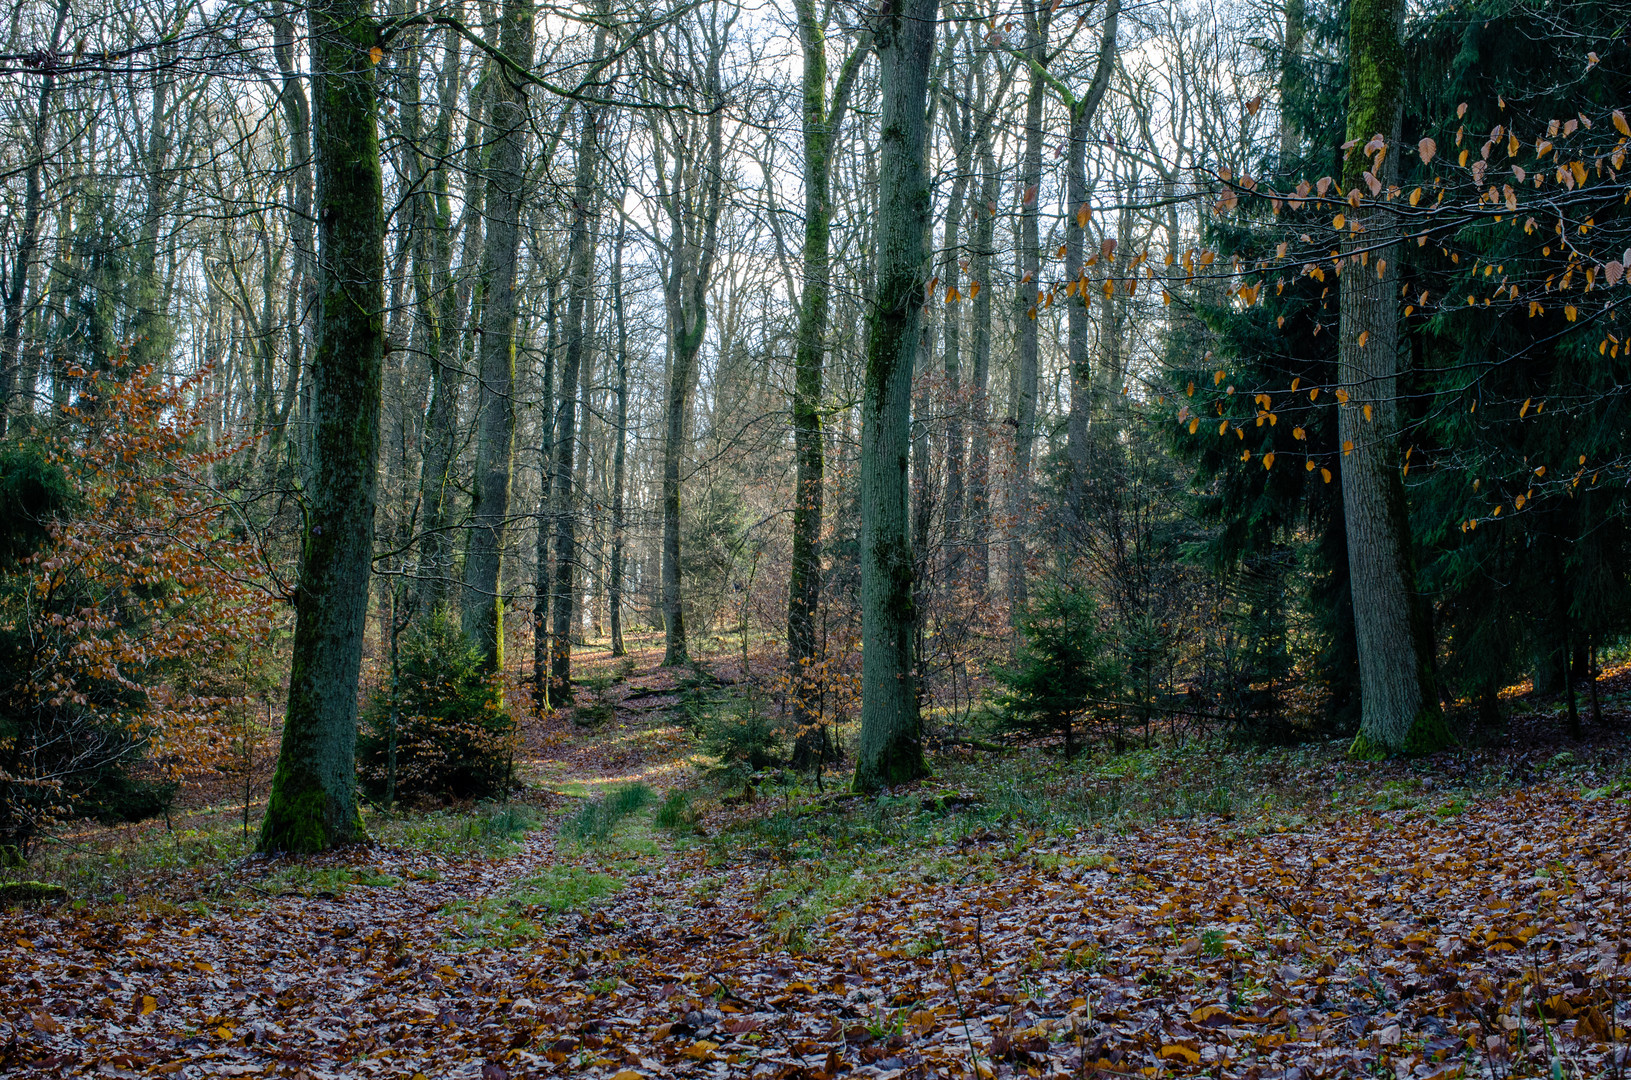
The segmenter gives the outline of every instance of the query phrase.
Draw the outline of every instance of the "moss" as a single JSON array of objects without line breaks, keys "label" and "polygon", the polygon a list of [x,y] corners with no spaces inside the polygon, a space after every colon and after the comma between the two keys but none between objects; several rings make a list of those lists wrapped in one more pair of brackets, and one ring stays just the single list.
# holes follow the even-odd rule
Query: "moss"
[{"label": "moss", "polygon": [[18,905],[60,902],[66,898],[68,892],[62,885],[29,880],[0,883],[0,908]]},{"label": "moss", "polygon": [[1378,760],[1398,756],[1407,757],[1424,756],[1453,745],[1455,740],[1441,712],[1437,709],[1423,708],[1417,714],[1403,742],[1397,747],[1390,747],[1362,732],[1355,738],[1348,751],[1350,757],[1363,760]]},{"label": "moss", "polygon": [[268,853],[312,854],[340,844],[363,840],[367,836],[359,815],[352,809],[352,823],[347,835],[331,835],[328,795],[319,787],[311,786],[295,794],[289,794],[293,785],[285,765],[280,763],[273,784],[273,795],[262,823],[257,850]]}]

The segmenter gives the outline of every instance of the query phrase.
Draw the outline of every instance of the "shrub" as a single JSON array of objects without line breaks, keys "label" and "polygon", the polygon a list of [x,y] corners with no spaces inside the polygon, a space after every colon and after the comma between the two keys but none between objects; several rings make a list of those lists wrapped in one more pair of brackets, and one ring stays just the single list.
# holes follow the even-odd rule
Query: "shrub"
[{"label": "shrub", "polygon": [[698,723],[703,749],[718,760],[719,768],[736,779],[744,780],[753,773],[781,762],[782,734],[772,721],[757,709],[726,705],[705,714]]},{"label": "shrub", "polygon": [[1075,754],[1075,722],[1093,708],[1093,701],[1114,690],[1118,673],[1100,628],[1096,606],[1084,586],[1066,581],[1043,581],[1020,622],[1022,641],[1012,665],[994,667],[993,674],[1004,690],[995,698],[1001,729],[1033,736],[1063,734],[1067,757]]},{"label": "shrub", "polygon": [[115,821],[163,810],[183,769],[195,772],[231,759],[230,719],[244,699],[243,671],[255,668],[282,615],[263,573],[265,554],[235,516],[222,510],[231,500],[214,486],[213,475],[236,448],[198,449],[212,412],[200,384],[209,373],[178,381],[159,379],[146,367],[121,378],[75,371],[83,382],[72,405],[36,441],[0,449],[0,856],[22,860],[38,832],[55,820],[88,814]]},{"label": "shrub", "polygon": [[388,684],[373,694],[363,712],[357,747],[360,784],[370,797],[384,802],[396,798],[454,800],[490,798],[503,792],[509,781],[516,726],[503,706],[499,676],[485,671],[480,653],[463,634],[457,622],[446,610],[438,610],[409,631],[402,642],[399,674],[394,692]]}]

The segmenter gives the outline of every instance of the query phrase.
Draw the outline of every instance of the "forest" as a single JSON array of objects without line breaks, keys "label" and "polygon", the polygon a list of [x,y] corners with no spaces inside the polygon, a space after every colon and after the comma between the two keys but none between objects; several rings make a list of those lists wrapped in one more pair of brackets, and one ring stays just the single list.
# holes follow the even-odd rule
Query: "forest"
[{"label": "forest", "polygon": [[1163,1077],[1625,1080],[1631,1067],[1631,356],[1631,174],[1631,0],[128,0],[11,0],[0,63],[0,1075],[516,1078]]}]

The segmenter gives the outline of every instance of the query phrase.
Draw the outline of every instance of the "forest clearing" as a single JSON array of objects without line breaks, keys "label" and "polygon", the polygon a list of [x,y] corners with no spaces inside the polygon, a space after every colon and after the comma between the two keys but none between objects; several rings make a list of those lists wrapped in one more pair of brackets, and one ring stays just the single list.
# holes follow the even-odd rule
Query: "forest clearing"
[{"label": "forest clearing", "polygon": [[1631,289],[1631,0],[126,0],[14,0],[0,33],[0,1075],[714,1079],[1211,1077],[1239,1080],[1631,1080],[1631,338],[1617,320]]}]

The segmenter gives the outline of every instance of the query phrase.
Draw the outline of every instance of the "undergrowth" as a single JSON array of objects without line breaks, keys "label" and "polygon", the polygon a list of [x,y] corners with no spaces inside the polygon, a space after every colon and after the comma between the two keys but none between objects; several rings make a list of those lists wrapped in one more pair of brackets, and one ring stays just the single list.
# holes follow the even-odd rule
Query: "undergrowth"
[{"label": "undergrowth", "polygon": [[634,783],[615,789],[602,797],[585,800],[578,809],[563,825],[561,831],[563,836],[587,845],[606,842],[623,819],[643,809],[655,800],[655,794],[649,786],[642,783]]},{"label": "undergrowth", "polygon": [[540,936],[547,919],[569,912],[585,910],[622,887],[622,881],[611,875],[569,866],[554,866],[538,875],[518,880],[503,895],[475,901],[454,901],[443,909],[453,921],[462,948],[509,947]]}]

